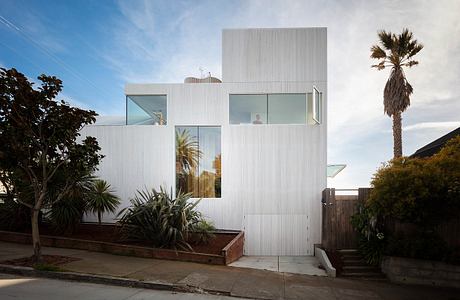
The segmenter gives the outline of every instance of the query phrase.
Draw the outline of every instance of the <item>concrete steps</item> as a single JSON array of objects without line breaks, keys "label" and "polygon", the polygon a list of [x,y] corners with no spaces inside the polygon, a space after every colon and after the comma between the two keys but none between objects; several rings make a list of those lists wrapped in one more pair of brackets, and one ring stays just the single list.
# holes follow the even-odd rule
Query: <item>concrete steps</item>
[{"label": "concrete steps", "polygon": [[386,280],[385,276],[381,271],[379,267],[372,266],[368,265],[362,256],[357,250],[353,249],[347,249],[345,250],[337,250],[340,256],[343,264],[342,268],[341,277],[356,278],[369,280],[373,280],[382,281]]}]

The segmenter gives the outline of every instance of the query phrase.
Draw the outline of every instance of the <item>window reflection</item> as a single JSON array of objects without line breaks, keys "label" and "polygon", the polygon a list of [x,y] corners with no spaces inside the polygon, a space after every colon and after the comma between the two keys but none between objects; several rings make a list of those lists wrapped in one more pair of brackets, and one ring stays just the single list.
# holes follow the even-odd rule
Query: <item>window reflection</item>
[{"label": "window reflection", "polygon": [[230,124],[251,124],[255,125],[264,124],[306,124],[307,120],[307,101],[305,93],[293,94],[270,94],[248,95],[230,95],[229,100],[229,104]]},{"label": "window reflection", "polygon": [[267,95],[230,95],[230,124],[267,124]]},{"label": "window reflection", "polygon": [[130,95],[132,96],[127,96],[127,116],[126,125],[166,125],[167,119],[167,102],[166,95],[142,95],[134,96]]},{"label": "window reflection", "polygon": [[306,106],[307,103],[305,94],[268,94],[268,124],[305,124],[306,122],[307,107]]},{"label": "window reflection", "polygon": [[192,193],[192,197],[211,198],[221,198],[221,134],[220,127],[211,127],[181,126],[176,128],[176,192],[181,191],[187,193]]}]

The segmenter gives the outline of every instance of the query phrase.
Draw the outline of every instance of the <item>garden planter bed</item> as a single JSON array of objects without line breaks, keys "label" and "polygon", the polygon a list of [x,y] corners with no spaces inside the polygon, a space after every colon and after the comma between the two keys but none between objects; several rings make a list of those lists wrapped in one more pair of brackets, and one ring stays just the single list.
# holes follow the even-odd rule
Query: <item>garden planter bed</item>
[{"label": "garden planter bed", "polygon": [[[81,224],[73,234],[69,236],[64,235],[60,236],[55,235],[48,227],[44,226],[40,228],[42,246],[86,250],[121,255],[149,258],[176,260],[221,265],[226,265],[240,258],[243,254],[244,233],[239,231],[233,231],[219,230],[214,232],[215,238],[211,240],[208,244],[192,244],[194,252],[150,247],[145,243],[127,243],[118,241],[118,226],[114,225],[102,225],[99,229],[99,226],[94,224]],[[30,244],[32,243],[31,234],[27,232],[22,232],[0,231],[0,241]]]}]

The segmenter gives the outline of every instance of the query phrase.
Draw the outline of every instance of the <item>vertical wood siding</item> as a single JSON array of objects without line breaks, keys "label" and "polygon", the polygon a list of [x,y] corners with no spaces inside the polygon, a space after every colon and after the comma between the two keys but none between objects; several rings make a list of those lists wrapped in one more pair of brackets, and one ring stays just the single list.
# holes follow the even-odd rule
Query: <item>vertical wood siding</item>
[{"label": "vertical wood siding", "polygon": [[[168,118],[166,126],[89,126],[83,129],[83,134],[96,136],[106,156],[103,160],[98,175],[112,184],[123,200],[121,208],[127,205],[137,189],[165,186],[174,190],[175,184],[175,146],[174,134],[175,126],[194,125],[221,125],[222,159],[222,199],[202,199],[198,208],[220,228],[246,230],[245,253],[269,255],[304,255],[313,254],[313,245],[321,241],[321,192],[326,186],[326,170],[327,98],[325,29],[304,29],[304,33],[288,30],[286,38],[275,29],[276,41],[282,40],[283,46],[276,42],[274,56],[282,55],[288,61],[285,67],[275,63],[260,69],[241,70],[255,75],[247,77],[236,75],[244,61],[253,59],[249,54],[235,62],[235,70],[231,70],[225,64],[236,55],[229,53],[224,48],[224,78],[232,78],[236,81],[246,79],[253,82],[245,82],[185,84],[145,84],[127,85],[124,92],[128,95],[167,94]],[[229,93],[310,93],[314,84],[323,92],[323,125],[229,125]],[[300,61],[297,67],[289,71],[284,68],[293,64],[290,50],[297,47],[296,59],[304,54],[309,57]],[[237,37],[229,36],[224,31],[224,45],[230,47],[230,40],[250,38],[245,35]],[[261,77],[260,70],[274,74],[286,74],[281,77]],[[262,55],[258,63],[269,64],[266,60],[279,58]],[[105,221],[112,220],[113,216],[107,215]],[[88,220],[95,220],[94,216],[88,216]],[[267,43],[274,40],[267,37]],[[314,39],[307,43],[306,39]]]}]

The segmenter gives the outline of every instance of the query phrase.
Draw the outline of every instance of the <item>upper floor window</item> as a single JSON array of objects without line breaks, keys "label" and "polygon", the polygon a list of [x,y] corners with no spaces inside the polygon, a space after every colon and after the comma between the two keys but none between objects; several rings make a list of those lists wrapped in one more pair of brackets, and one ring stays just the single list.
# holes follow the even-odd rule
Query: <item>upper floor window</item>
[{"label": "upper floor window", "polygon": [[126,98],[127,103],[126,104],[126,125],[167,125],[167,99],[166,95],[128,95]]},{"label": "upper floor window", "polygon": [[321,124],[322,104],[322,93],[314,86],[312,93],[259,94],[253,94],[243,95],[231,94],[229,97],[229,118],[230,124],[308,124]]}]

